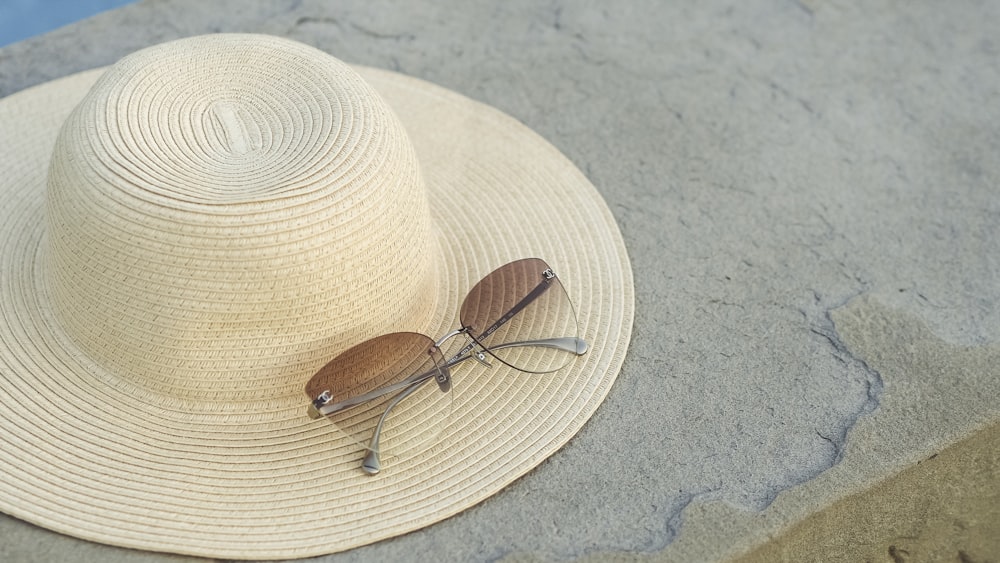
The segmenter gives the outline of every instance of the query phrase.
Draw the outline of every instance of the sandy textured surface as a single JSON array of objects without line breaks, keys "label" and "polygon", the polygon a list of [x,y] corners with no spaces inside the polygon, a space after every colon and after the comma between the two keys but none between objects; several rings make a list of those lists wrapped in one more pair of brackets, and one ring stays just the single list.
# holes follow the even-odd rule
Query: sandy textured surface
[{"label": "sandy textured surface", "polygon": [[[710,561],[735,557],[782,537],[789,546],[814,517],[834,522],[853,496],[898,485],[919,463],[960,444],[995,444],[1000,397],[1000,158],[1000,5],[987,2],[702,2],[696,7],[666,2],[376,2],[148,0],[0,50],[0,96],[82,69],[106,65],[134,49],[177,37],[221,31],[252,31],[288,36],[325,50],[346,61],[396,70],[440,84],[505,111],[533,128],[575,162],[601,191],[620,225],[634,266],[637,312],[631,350],[611,395],[580,434],[550,460],[485,503],[422,531],[327,558],[331,561],[444,558],[454,560],[621,558]],[[0,560],[173,560],[168,556],[97,546],[1,517]],[[900,533],[887,516],[869,552],[892,562],[889,546],[917,553],[920,547],[890,543]],[[983,521],[971,504],[928,528],[931,537],[955,522]],[[976,561],[998,557],[971,544],[952,546]],[[999,487],[996,478],[967,482],[985,498]],[[986,529],[1000,536],[1000,523],[986,518]]]}]

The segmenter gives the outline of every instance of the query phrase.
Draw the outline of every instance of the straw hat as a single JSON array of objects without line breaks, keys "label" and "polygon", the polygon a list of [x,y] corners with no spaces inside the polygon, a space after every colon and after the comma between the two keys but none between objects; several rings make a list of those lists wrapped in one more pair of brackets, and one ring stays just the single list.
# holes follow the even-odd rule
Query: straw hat
[{"label": "straw hat", "polygon": [[[318,50],[286,39],[253,35],[212,35],[170,42],[134,53],[113,66],[55,80],[0,100],[0,431],[0,511],[60,532],[120,546],[224,558],[293,558],[339,551],[418,529],[481,502],[550,456],[577,432],[606,396],[622,364],[631,331],[634,292],[627,254],[611,213],[589,181],[557,150],[509,116],[444,89],[394,72],[348,66]],[[305,381],[327,360],[360,341],[391,331],[416,331],[436,338],[456,327],[461,300],[476,281],[500,265],[524,257],[543,257],[557,272],[577,311],[580,330],[591,350],[558,372],[528,376],[506,367],[455,369],[453,411],[433,441],[422,440],[420,416],[407,416],[395,443],[400,455],[377,477],[359,471],[359,448],[326,421],[306,417]]]}]

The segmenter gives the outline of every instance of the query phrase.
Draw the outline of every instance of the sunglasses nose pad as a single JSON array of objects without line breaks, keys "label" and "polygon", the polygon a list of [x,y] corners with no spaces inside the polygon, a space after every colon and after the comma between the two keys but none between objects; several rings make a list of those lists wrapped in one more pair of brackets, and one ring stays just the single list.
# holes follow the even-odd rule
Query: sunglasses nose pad
[{"label": "sunglasses nose pad", "polygon": [[486,355],[481,349],[475,352],[473,357],[480,363],[485,366],[491,368],[492,364],[488,361]]},{"label": "sunglasses nose pad", "polygon": [[435,377],[436,382],[438,383],[439,387],[442,392],[447,392],[451,390],[451,376],[448,367],[443,365],[438,365]]}]

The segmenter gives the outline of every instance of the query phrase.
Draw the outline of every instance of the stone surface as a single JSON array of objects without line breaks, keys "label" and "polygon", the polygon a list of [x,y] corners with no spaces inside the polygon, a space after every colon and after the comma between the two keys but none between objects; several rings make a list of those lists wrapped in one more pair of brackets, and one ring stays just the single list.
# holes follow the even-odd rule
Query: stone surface
[{"label": "stone surface", "polygon": [[[331,561],[443,558],[454,560],[618,558],[722,561],[757,548],[823,510],[840,511],[838,501],[869,489],[977,432],[998,432],[1000,384],[1000,158],[1000,4],[962,0],[950,3],[746,2],[493,2],[147,0],[0,50],[0,96],[76,71],[105,65],[136,49],[174,38],[223,30],[283,35],[319,47],[350,63],[388,68],[432,81],[499,108],[529,125],[573,160],[603,193],[623,232],[636,275],[637,311],[632,347],[610,397],[580,434],[540,467],[479,506],[421,531],[325,559]],[[120,549],[68,538],[4,516],[0,520],[0,560],[184,560]]]},{"label": "stone surface", "polygon": [[997,524],[1000,520],[1000,489],[996,485],[1000,480],[1000,428],[994,426],[916,463],[894,478],[838,502],[828,509],[808,517],[785,533],[747,556],[738,559],[736,563],[773,563],[777,561],[822,561],[828,563],[861,561],[903,563],[910,561],[956,561],[960,563],[995,561],[1000,549],[1000,536],[997,532]]}]

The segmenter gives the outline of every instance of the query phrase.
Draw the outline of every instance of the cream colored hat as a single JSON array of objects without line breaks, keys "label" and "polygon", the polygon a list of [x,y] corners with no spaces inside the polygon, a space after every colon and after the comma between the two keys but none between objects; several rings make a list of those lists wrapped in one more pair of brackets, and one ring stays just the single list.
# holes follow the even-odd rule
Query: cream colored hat
[{"label": "cream colored hat", "polygon": [[[391,72],[348,66],[318,50],[289,40],[258,35],[213,35],[180,40],[141,50],[113,66],[55,80],[0,100],[0,481],[0,510],[44,527],[90,540],[134,548],[227,558],[294,558],[340,551],[417,529],[460,512],[492,495],[554,453],[578,431],[607,394],[623,362],[633,318],[633,285],[626,251],[610,211],[589,181],[555,148],[510,117],[445,89]],[[334,355],[365,339],[402,329],[439,337],[455,327],[462,298],[481,277],[507,262],[526,257],[542,257],[557,273],[574,305],[589,352],[557,372],[528,376],[503,366],[453,371],[457,390],[446,425],[428,446],[406,450],[407,443],[426,443],[419,416],[409,416],[395,442],[404,451],[377,477],[359,471],[359,447],[327,422],[306,417],[305,381]]]}]

